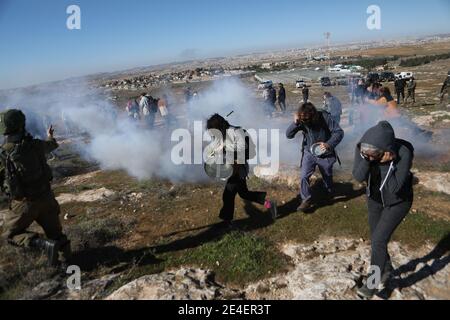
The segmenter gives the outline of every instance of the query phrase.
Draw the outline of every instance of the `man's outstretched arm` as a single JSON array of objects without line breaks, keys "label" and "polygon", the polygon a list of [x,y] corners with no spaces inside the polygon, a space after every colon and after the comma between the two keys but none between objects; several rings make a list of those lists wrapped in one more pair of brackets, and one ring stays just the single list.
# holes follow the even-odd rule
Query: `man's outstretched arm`
[{"label": "man's outstretched arm", "polygon": [[54,137],[54,130],[52,126],[51,125],[47,132],[47,139],[46,141],[42,141],[43,143],[43,149],[45,154],[49,154],[50,153],[59,147],[59,146],[55,138]]}]

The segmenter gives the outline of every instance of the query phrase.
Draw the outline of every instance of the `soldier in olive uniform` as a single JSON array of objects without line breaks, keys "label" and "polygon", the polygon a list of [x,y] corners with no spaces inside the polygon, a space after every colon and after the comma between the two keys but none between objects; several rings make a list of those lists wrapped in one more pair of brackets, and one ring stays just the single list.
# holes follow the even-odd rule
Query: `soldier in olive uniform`
[{"label": "soldier in olive uniform", "polygon": [[[47,163],[46,155],[56,149],[58,145],[53,136],[54,129],[50,126],[48,130],[48,139],[45,141],[33,138],[25,129],[25,115],[19,110],[9,110],[0,115],[0,129],[4,136],[4,143],[0,149],[0,182],[4,193],[9,197],[10,203],[8,212],[5,217],[3,229],[3,236],[10,244],[18,246],[36,248],[44,251],[48,258],[50,265],[55,266],[61,262],[66,264],[71,255],[70,242],[63,233],[61,223],[59,218],[60,208],[51,189],[52,172]],[[27,230],[33,222],[37,222],[45,232],[46,238]]]},{"label": "soldier in olive uniform", "polygon": [[411,78],[407,84],[407,96],[405,100],[405,103],[407,103],[410,97],[412,99],[414,103],[416,102],[415,97],[416,86],[417,86],[416,82],[414,78],[415,77],[411,77]]}]

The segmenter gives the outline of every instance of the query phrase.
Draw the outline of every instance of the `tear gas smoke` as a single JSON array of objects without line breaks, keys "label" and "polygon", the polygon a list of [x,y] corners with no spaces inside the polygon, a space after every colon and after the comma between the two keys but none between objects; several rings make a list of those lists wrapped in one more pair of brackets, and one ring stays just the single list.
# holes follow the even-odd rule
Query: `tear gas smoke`
[{"label": "tear gas smoke", "polygon": [[[41,138],[45,136],[45,127],[53,123],[58,133],[64,136],[85,133],[90,137],[76,143],[76,147],[83,157],[98,162],[102,169],[122,169],[138,179],[147,179],[155,176],[175,181],[199,181],[207,178],[201,166],[189,165],[174,165],[171,160],[171,150],[175,143],[171,141],[171,131],[159,128],[148,130],[139,127],[136,123],[129,120],[124,111],[117,109],[106,95],[81,83],[65,82],[31,89],[16,90],[8,94],[2,106],[20,108],[27,114],[27,127],[30,133]],[[227,120],[232,124],[247,129],[280,129],[280,162],[289,165],[298,165],[300,160],[300,139],[286,140],[284,133],[291,120],[279,118],[267,119],[261,102],[254,98],[254,93],[237,79],[227,79],[214,82],[209,89],[203,91],[187,105],[172,105],[171,109],[184,108],[189,128],[195,120],[205,121],[211,114],[218,113],[224,116],[230,114]],[[425,153],[436,152],[428,142],[426,135],[420,134],[420,130],[407,119],[401,118],[391,122],[398,136],[412,142],[416,149],[416,153]],[[381,112],[371,105],[367,110],[366,118],[373,120],[357,130],[346,131],[346,136],[339,149],[344,149],[352,143],[351,150],[356,142],[368,128],[376,123]],[[170,97],[172,92],[166,92]]]},{"label": "tear gas smoke", "polygon": [[[89,135],[88,139],[76,141],[76,149],[81,155],[89,160],[95,160],[104,169],[122,169],[127,171],[130,175],[139,179],[147,179],[154,176],[175,181],[198,181],[206,178],[201,165],[174,165],[171,160],[171,149],[174,144],[171,140],[171,131],[159,128],[148,130],[142,128],[127,118],[125,112],[119,111],[104,94],[83,84],[61,83],[61,84],[24,90],[17,90],[7,96],[4,106],[22,109],[27,117],[27,130],[35,136],[41,138],[45,137],[45,127],[52,123],[58,133],[64,136],[78,136],[83,133]],[[234,111],[228,120],[235,125],[254,129],[276,127],[276,125],[265,118],[259,103],[252,98],[253,94],[237,80],[216,81],[209,89],[204,91],[198,98],[187,105],[171,106],[171,108],[185,108],[189,124],[196,120],[204,121],[211,115],[215,113],[226,115]]]}]

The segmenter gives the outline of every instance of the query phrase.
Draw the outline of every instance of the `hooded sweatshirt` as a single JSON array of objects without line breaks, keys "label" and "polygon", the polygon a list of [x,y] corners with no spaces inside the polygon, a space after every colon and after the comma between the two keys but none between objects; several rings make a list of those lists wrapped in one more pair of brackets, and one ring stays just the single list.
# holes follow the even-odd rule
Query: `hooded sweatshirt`
[{"label": "hooded sweatshirt", "polygon": [[[360,182],[367,182],[367,194],[369,198],[382,203],[384,207],[392,206],[404,201],[411,201],[413,196],[412,183],[413,177],[411,171],[414,149],[410,143],[404,140],[396,139],[394,131],[390,123],[386,121],[382,121],[375,126],[369,129],[363,136],[355,151],[355,158],[354,162],[353,175],[356,180]],[[360,149],[361,143],[367,143],[387,152],[391,152],[395,155],[395,159],[388,163],[370,162],[360,155]]]}]

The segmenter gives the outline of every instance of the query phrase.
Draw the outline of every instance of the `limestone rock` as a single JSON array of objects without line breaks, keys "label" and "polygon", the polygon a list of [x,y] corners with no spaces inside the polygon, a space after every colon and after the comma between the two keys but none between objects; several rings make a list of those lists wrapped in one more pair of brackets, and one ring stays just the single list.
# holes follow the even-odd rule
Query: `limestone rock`
[{"label": "limestone rock", "polygon": [[[291,257],[295,265],[294,269],[287,273],[249,285],[246,290],[246,297],[250,299],[282,299],[319,300],[326,299],[339,300],[344,299],[348,300],[357,299],[356,288],[367,271],[370,258],[370,245],[362,241],[336,238],[324,238],[312,244],[287,244],[282,247],[282,252]],[[424,259],[433,250],[432,246],[426,246],[417,251],[412,252],[403,247],[398,243],[394,242],[389,245],[389,250],[393,259],[394,267],[399,268],[398,273],[388,284],[388,289],[382,291],[377,299],[417,300],[422,299],[450,299],[450,265],[448,264],[449,254],[443,256],[436,259]],[[261,288],[269,286],[270,290],[261,290]]]},{"label": "limestone rock", "polygon": [[224,288],[214,281],[214,274],[210,271],[199,269],[189,269],[183,268],[177,271],[145,276],[138,279],[122,287],[106,298],[108,300],[207,300],[220,299],[225,297],[242,296],[239,292]]},{"label": "limestone rock", "polygon": [[[254,175],[259,178],[266,181],[271,183],[287,185],[289,187],[293,187],[297,188],[299,184],[300,179],[299,178],[299,168],[294,166],[284,166],[280,167],[278,171],[276,172],[268,168],[260,166],[256,166],[253,170]],[[317,176],[313,175],[311,178],[312,183],[317,180]]]},{"label": "limestone rock", "polygon": [[435,192],[442,192],[450,195],[450,173],[446,172],[432,172],[428,171],[424,172],[415,171],[414,174],[419,179],[419,184],[428,189]]},{"label": "limestone rock", "polygon": [[63,204],[73,202],[94,202],[110,198],[116,194],[114,191],[104,188],[100,188],[98,189],[85,191],[78,194],[61,194],[55,199],[60,203],[58,204]]}]

